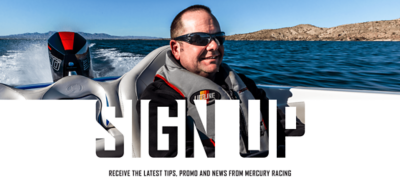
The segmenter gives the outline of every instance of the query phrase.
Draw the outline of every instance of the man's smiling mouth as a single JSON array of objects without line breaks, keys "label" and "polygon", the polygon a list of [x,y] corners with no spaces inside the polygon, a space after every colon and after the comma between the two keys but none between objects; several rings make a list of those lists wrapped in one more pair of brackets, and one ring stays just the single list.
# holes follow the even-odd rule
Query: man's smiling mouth
[{"label": "man's smiling mouth", "polygon": [[203,58],[203,60],[206,59],[216,59],[220,56],[218,55],[214,56],[212,56]]}]

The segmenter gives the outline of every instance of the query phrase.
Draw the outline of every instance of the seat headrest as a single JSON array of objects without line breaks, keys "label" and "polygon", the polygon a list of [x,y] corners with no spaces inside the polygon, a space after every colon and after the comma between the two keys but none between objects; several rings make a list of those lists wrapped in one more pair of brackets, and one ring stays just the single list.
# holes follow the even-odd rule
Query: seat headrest
[{"label": "seat headrest", "polygon": [[[171,50],[169,45],[166,45],[155,50],[150,53],[144,58],[130,71],[123,76],[119,88],[119,94],[122,99],[130,99],[135,100],[139,99],[141,95],[144,90],[149,84],[153,82],[155,75],[159,68],[165,64],[166,53]],[[136,91],[130,91],[134,89]]]},{"label": "seat headrest", "polygon": [[129,72],[124,75],[121,80],[118,90],[122,112],[124,112],[124,100],[132,100],[132,148],[134,157],[140,157],[140,136],[139,117],[136,110],[136,104],[141,95],[144,90],[149,84],[153,82],[155,75],[159,68],[165,64],[165,60],[167,52],[171,50],[169,45],[158,48],[149,54],[140,62]]}]

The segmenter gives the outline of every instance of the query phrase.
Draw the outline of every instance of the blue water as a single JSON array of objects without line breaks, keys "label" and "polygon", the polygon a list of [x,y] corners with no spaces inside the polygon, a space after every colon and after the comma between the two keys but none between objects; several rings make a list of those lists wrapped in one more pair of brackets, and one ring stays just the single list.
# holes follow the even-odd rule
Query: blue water
[{"label": "blue water", "polygon": [[[355,89],[390,91],[400,91],[400,42],[315,42],[253,41],[226,41],[224,62],[230,65],[239,73],[243,73],[254,80],[258,84],[296,86]],[[12,85],[18,85],[51,82],[50,66],[48,59],[46,40],[0,40],[0,82]],[[151,51],[161,46],[167,45],[170,41],[130,40],[91,40],[91,48],[92,61],[96,77],[113,76],[122,75],[131,69]]]},{"label": "blue water", "polygon": [[400,42],[289,42],[275,42],[255,41],[237,42],[233,41],[226,44],[226,55],[225,62],[234,66],[237,71],[244,73],[254,79],[257,83],[264,84],[317,87],[340,88],[356,89],[400,91]]}]

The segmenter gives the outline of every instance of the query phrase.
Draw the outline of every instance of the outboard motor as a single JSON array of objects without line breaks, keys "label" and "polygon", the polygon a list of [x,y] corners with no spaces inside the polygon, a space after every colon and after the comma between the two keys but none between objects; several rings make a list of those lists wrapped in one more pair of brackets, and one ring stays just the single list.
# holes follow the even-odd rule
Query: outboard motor
[{"label": "outboard motor", "polygon": [[87,40],[77,33],[71,32],[57,32],[51,36],[48,40],[48,44],[50,64],[51,65],[53,81],[55,82],[60,79],[66,76],[75,75],[81,75],[86,77],[93,78],[93,71],[91,65],[90,55],[89,48],[89,43]]}]

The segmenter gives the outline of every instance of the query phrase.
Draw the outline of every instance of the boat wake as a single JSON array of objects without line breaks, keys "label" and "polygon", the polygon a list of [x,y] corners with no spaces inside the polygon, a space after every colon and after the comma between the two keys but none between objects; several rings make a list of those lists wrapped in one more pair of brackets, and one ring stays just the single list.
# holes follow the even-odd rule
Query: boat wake
[{"label": "boat wake", "polygon": [[120,76],[129,71],[145,57],[142,55],[126,52],[122,52],[114,48],[108,48],[106,49],[96,49],[91,50],[92,61],[94,73],[94,77]]},{"label": "boat wake", "polygon": [[[52,78],[48,53],[47,43],[46,41],[26,42],[8,47],[0,53],[0,83],[14,86],[18,85],[22,85],[42,83],[48,83],[52,82]],[[92,65],[94,72],[94,77],[120,76],[132,69],[137,64],[143,59],[143,55],[132,53],[119,51],[117,48],[96,48],[96,43],[90,43]]]},{"label": "boat wake", "polygon": [[11,85],[20,85],[52,82],[52,78],[48,53],[46,43],[45,42],[41,43],[36,43],[24,45],[21,50],[9,50],[4,54],[0,56],[0,83]]}]

